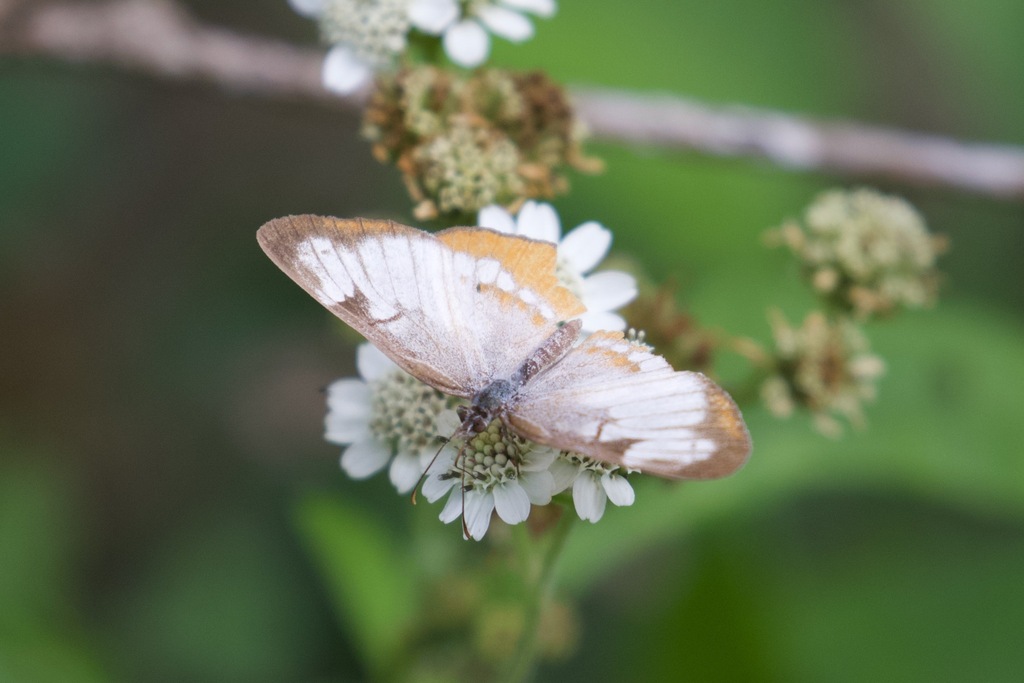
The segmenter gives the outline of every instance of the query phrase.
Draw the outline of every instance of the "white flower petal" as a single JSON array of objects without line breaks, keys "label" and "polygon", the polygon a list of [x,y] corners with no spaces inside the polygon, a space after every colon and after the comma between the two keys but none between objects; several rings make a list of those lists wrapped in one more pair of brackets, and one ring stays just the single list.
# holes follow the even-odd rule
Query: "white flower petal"
[{"label": "white flower petal", "polygon": [[345,378],[334,382],[327,389],[327,413],[324,420],[325,428],[325,439],[333,443],[346,444],[355,442],[369,435],[369,423],[371,415],[370,398],[370,389],[361,379]]},{"label": "white flower petal", "polygon": [[538,240],[550,242],[557,244],[561,233],[560,222],[558,215],[550,204],[528,201],[523,206],[518,215],[517,222],[518,234]]},{"label": "white flower petal", "polygon": [[472,490],[464,494],[465,502],[465,520],[470,536],[476,540],[481,540],[488,529],[494,507],[494,497],[489,493],[485,493],[476,490]]},{"label": "white flower petal", "polygon": [[329,412],[325,417],[324,423],[325,427],[324,439],[329,442],[341,445],[349,444],[370,438],[371,434],[369,426],[369,416],[355,415],[338,412]]},{"label": "white flower petal", "polygon": [[519,524],[527,519],[530,511],[530,499],[521,485],[516,481],[508,481],[493,488],[492,493],[494,500],[495,510],[500,518],[509,525]]},{"label": "white flower petal", "polygon": [[373,438],[356,442],[347,447],[341,457],[341,467],[352,479],[365,479],[382,469],[388,462],[391,456],[391,450],[389,446]]},{"label": "white flower petal", "polygon": [[413,0],[408,8],[408,16],[413,26],[426,33],[433,35],[439,35],[458,18],[460,12],[458,4],[453,0]]},{"label": "white flower petal", "polygon": [[601,311],[588,312],[579,316],[583,332],[592,332],[606,330],[624,331],[626,327],[626,321],[620,316],[613,313]]},{"label": "white flower petal", "polygon": [[364,414],[369,415],[369,404],[371,393],[369,386],[363,380],[355,378],[342,378],[331,383],[326,389],[328,410],[340,412],[349,412],[357,410],[363,410]]},{"label": "white flower petal", "polygon": [[360,376],[367,381],[374,381],[382,378],[400,368],[383,353],[373,345],[367,342],[362,344],[357,348],[356,363]]},{"label": "white flower petal", "polygon": [[538,472],[523,472],[518,479],[520,485],[527,495],[531,503],[535,505],[546,505],[550,503],[552,497],[555,492],[555,481],[550,471],[540,471]]},{"label": "white flower petal", "polygon": [[461,488],[455,488],[449,497],[438,518],[444,523],[447,524],[462,516],[463,508],[463,493]]},{"label": "white flower petal", "polygon": [[370,80],[372,73],[370,67],[358,59],[350,49],[342,45],[336,45],[330,49],[325,57],[322,68],[322,82],[326,89],[337,94],[346,95],[353,93]]},{"label": "white flower petal", "polygon": [[399,493],[408,493],[415,487],[423,473],[419,457],[413,454],[399,453],[392,461],[389,470],[389,479]]},{"label": "white flower petal", "polygon": [[578,515],[582,519],[595,523],[602,517],[606,506],[607,496],[596,475],[590,471],[584,471],[576,479],[573,486],[573,495],[574,505]]},{"label": "white flower petal", "polygon": [[314,19],[319,17],[323,14],[326,0],[287,0],[292,9],[301,15]]},{"label": "white flower petal", "polygon": [[610,247],[612,240],[612,232],[593,220],[579,226],[568,233],[559,245],[558,250],[559,258],[563,260],[581,275],[590,271],[604,258]]},{"label": "white flower petal", "polygon": [[580,472],[580,466],[572,463],[563,458],[559,458],[552,463],[549,471],[553,477],[554,485],[553,494],[558,493],[566,489],[573,484],[577,476]]},{"label": "white flower petal", "polygon": [[465,20],[451,26],[444,32],[443,43],[446,54],[455,63],[466,68],[472,68],[478,66],[484,62],[489,52],[490,40],[487,33],[479,23],[471,20]]},{"label": "white flower petal", "polygon": [[438,435],[448,438],[460,427],[461,423],[455,410],[447,409],[441,411],[435,419],[435,428]]},{"label": "white flower petal", "polygon": [[528,11],[543,17],[550,17],[555,13],[556,7],[554,0],[500,0],[501,4],[517,9]]},{"label": "white flower petal", "polygon": [[[441,446],[440,440],[434,447],[425,449],[419,453],[418,460],[421,473],[426,472],[429,468],[433,471],[437,471],[430,467],[443,456],[438,452]],[[435,459],[435,454],[437,454],[437,459]]]},{"label": "white flower petal", "polygon": [[485,5],[478,10],[477,15],[482,23],[495,34],[513,42],[522,42],[532,37],[534,33],[533,27],[530,21],[520,13],[505,8],[492,5]]},{"label": "white flower petal", "polygon": [[428,471],[428,476],[424,482],[422,489],[422,493],[428,502],[432,503],[439,499],[454,486],[458,489],[459,477],[451,478],[444,476],[452,466],[454,460],[455,450],[443,451]]},{"label": "white flower petal", "polygon": [[438,500],[451,490],[453,486],[457,487],[459,481],[458,477],[452,478],[443,478],[438,475],[431,475],[426,478],[423,484],[421,491],[424,497],[428,502],[433,503]]},{"label": "white flower petal", "polygon": [[509,212],[502,207],[495,205],[489,205],[480,210],[477,221],[478,226],[489,228],[508,234],[515,234],[516,226],[515,221]]},{"label": "white flower petal", "polygon": [[604,271],[586,277],[582,284],[583,293],[581,298],[589,311],[609,311],[619,307],[633,300],[637,294],[637,287],[635,278],[630,274],[619,271]]},{"label": "white flower petal", "polygon": [[535,445],[524,457],[519,469],[522,471],[543,471],[548,469],[558,455],[559,451],[545,446]]},{"label": "white flower petal", "polygon": [[609,472],[604,474],[601,479],[601,483],[610,501],[617,506],[628,506],[633,504],[635,500],[635,493],[632,487],[626,478],[614,473]]}]

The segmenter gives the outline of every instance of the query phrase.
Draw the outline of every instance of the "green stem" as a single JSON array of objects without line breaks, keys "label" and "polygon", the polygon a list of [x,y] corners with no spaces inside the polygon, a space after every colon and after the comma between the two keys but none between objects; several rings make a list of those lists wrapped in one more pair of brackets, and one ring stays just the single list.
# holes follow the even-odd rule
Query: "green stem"
[{"label": "green stem", "polygon": [[522,632],[516,651],[509,663],[509,667],[500,678],[509,683],[519,683],[529,680],[535,667],[540,618],[552,592],[557,561],[561,554],[575,518],[570,509],[563,509],[563,515],[552,532],[533,591],[526,606]]}]

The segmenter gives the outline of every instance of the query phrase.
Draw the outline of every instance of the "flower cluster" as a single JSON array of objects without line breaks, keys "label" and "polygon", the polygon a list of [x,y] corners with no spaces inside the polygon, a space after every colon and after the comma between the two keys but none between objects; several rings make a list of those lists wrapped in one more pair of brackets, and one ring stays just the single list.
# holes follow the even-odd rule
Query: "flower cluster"
[{"label": "flower cluster", "polygon": [[389,465],[389,477],[398,491],[405,494],[413,489],[439,444],[436,437],[435,420],[439,413],[454,404],[454,400],[417,380],[403,371],[375,347],[368,343],[360,346],[357,352],[357,368],[361,379],[347,378],[337,380],[327,388],[328,411],[325,420],[325,440],[347,446],[341,457],[341,468],[354,479],[367,478]]},{"label": "flower cluster", "polygon": [[798,404],[812,411],[817,428],[824,434],[836,436],[842,431],[836,416],[844,417],[855,426],[861,426],[864,421],[862,406],[864,402],[873,400],[876,394],[876,381],[884,373],[884,364],[881,358],[870,353],[867,340],[858,326],[845,319],[831,320],[820,312],[811,312],[800,327],[792,327],[778,311],[772,311],[772,327],[775,344],[775,370],[762,386],[762,398],[773,413],[781,417],[788,417]]},{"label": "flower cluster", "polygon": [[[506,523],[512,525],[525,521],[529,515],[531,505],[547,505],[555,492],[555,482],[549,468],[559,454],[555,450],[528,442],[509,431],[496,419],[482,431],[466,442],[451,439],[433,466],[423,488],[423,493],[429,502],[434,502],[451,492],[440,516],[441,521],[448,523],[462,516],[469,536],[477,540],[484,537],[494,511]],[[438,434],[453,434],[461,423],[454,411],[447,411],[438,416]]]},{"label": "flower cluster", "polygon": [[491,204],[510,206],[529,198],[547,198],[566,191],[568,185],[563,173],[565,166],[584,171],[599,171],[600,163],[584,157],[581,149],[582,131],[562,88],[539,72],[518,73],[489,69],[462,78],[435,67],[406,68],[379,78],[364,115],[363,135],[373,144],[373,153],[382,162],[396,164],[415,203],[415,215],[423,221],[440,215],[466,217]]},{"label": "flower cluster", "polygon": [[[443,448],[424,483],[423,495],[432,502],[449,495],[440,517],[447,524],[463,515],[470,537],[480,540],[488,529],[493,512],[510,525],[526,520],[532,505],[548,505],[553,495],[569,490],[579,517],[596,523],[602,516],[608,500],[617,506],[631,505],[635,497],[624,470],[574,453],[561,452],[526,441],[496,421],[464,443],[454,439]],[[399,492],[407,493],[416,485],[445,440],[455,434],[460,423],[454,411],[460,400],[448,397],[407,374],[369,343],[359,346],[356,365],[361,378],[342,378],[328,387],[325,439],[346,447],[341,457],[341,468],[354,479],[366,478],[388,467],[390,480]],[[636,297],[636,282],[630,274],[611,270],[588,275],[608,253],[612,233],[595,221],[583,223],[561,239],[560,220],[552,205],[527,202],[515,217],[497,205],[486,207],[478,216],[481,226],[555,243],[558,248],[557,275],[562,284],[579,296],[587,309],[581,317],[585,331],[625,328],[625,321],[613,311]]]},{"label": "flower cluster", "polygon": [[522,42],[533,36],[533,28],[524,11],[548,18],[556,12],[553,0],[288,0],[295,11],[318,22],[323,41],[331,46],[323,65],[323,81],[326,88],[340,94],[352,93],[367,84],[375,72],[391,69],[413,40],[440,40],[449,59],[456,64],[468,68],[479,66],[486,60],[490,50],[489,32],[514,42]]},{"label": "flower cluster", "polygon": [[934,303],[939,279],[934,264],[945,242],[930,235],[919,213],[903,199],[886,196],[868,189],[852,191],[833,190],[820,195],[805,211],[803,223],[791,222],[770,234],[770,238],[787,246],[801,261],[804,273],[814,288],[830,302],[862,319],[878,314],[890,313],[901,307],[916,308]]}]

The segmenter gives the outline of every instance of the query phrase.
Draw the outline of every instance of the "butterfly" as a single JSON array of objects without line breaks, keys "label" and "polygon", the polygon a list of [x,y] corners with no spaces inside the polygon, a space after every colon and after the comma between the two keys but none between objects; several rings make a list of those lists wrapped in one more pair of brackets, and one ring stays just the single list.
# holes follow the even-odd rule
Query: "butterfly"
[{"label": "butterfly", "polygon": [[474,227],[455,227],[433,234],[386,220],[299,215],[273,219],[258,230],[259,245],[280,268],[316,300],[365,337],[407,373],[446,394],[468,400],[458,435],[467,437],[498,418],[513,433],[534,442],[615,465],[671,479],[709,479],[729,475],[743,465],[751,452],[750,436],[738,408],[726,392],[700,373],[674,370],[665,359],[617,331],[598,331],[581,339],[582,302],[557,282],[555,244]]}]

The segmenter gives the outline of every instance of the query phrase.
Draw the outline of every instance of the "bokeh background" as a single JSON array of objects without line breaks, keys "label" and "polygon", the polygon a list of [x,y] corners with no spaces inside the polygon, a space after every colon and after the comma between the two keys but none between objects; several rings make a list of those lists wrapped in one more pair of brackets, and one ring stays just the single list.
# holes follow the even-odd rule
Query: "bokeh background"
[{"label": "bokeh background", "polygon": [[[337,468],[338,448],[322,442],[323,385],[353,371],[352,350],[328,315],[272,266],[256,246],[254,230],[270,218],[291,213],[385,216],[413,223],[397,172],[374,163],[353,116],[319,106],[232,95],[207,86],[173,84],[115,70],[30,59],[0,60],[0,681],[342,681],[362,678],[373,618],[391,611],[420,552],[464,552],[454,526],[433,551],[415,545],[411,532],[439,511],[395,496],[383,477],[353,484]],[[560,569],[559,589],[578,601],[583,629],[577,654],[542,670],[541,680],[859,681],[1018,680],[1024,667],[1024,344],[1024,205],[874,181],[873,186],[908,197],[951,243],[940,307],[872,325],[867,332],[890,367],[865,429],[834,442],[814,433],[806,417],[777,422],[759,407],[745,406],[756,449],[750,464],[730,481],[680,486],[644,481],[635,504],[574,535]],[[656,1],[562,0],[556,19],[537,22],[537,38],[523,46],[497,45],[495,65],[545,68],[562,82],[611,86],[891,125],[967,139],[1023,144],[1024,4],[1007,0]],[[615,246],[658,279],[675,278],[683,302],[706,324],[767,341],[766,307],[778,306],[795,321],[813,304],[785,253],[761,246],[762,231],[796,215],[822,189],[854,181],[782,171],[765,163],[591,145],[608,164],[604,175],[573,177],[573,192],[556,202],[566,227],[596,218],[615,232]],[[316,31],[281,0],[186,2],[206,21],[310,44]]]}]

